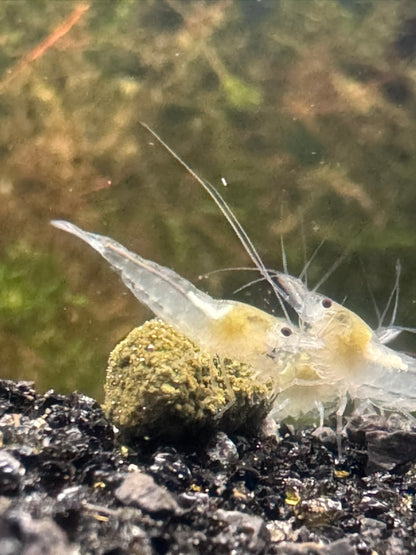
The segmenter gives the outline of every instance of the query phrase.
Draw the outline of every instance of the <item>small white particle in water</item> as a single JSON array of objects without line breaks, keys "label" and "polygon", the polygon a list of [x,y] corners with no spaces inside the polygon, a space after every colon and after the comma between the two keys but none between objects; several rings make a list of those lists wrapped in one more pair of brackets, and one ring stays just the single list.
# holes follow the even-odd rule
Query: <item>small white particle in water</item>
[{"label": "small white particle in water", "polygon": [[108,186],[112,185],[112,181],[111,180],[107,180],[107,184]]},{"label": "small white particle in water", "polygon": [[228,185],[228,184],[225,178],[223,177],[222,176],[221,181],[224,187],[227,187]]},{"label": "small white particle in water", "polygon": [[151,141],[148,142],[149,146],[154,146],[155,143]]}]

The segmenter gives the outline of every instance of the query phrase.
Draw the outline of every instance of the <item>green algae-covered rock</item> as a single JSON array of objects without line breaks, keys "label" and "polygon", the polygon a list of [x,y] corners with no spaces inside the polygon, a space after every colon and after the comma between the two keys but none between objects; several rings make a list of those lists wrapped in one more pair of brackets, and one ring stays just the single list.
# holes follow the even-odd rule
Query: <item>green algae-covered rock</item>
[{"label": "green algae-covered rock", "polygon": [[204,430],[222,430],[228,432],[243,428],[250,430],[258,427],[270,409],[273,400],[271,382],[265,383],[255,379],[249,366],[225,359],[221,360],[206,353],[202,353],[196,345],[168,324],[156,318],[133,330],[111,353],[106,373],[104,410],[115,425],[134,436],[167,436],[178,438]]}]

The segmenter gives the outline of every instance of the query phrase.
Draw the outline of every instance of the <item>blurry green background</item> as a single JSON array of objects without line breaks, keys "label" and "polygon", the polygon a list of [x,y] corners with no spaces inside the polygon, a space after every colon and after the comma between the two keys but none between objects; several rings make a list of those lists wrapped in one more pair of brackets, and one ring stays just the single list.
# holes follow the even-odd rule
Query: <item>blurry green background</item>
[{"label": "blurry green background", "polygon": [[[55,387],[58,391],[80,390],[100,398],[108,352],[130,329],[148,317],[150,312],[136,302],[104,260],[78,240],[49,226],[50,218],[66,218],[86,229],[110,235],[135,252],[172,268],[215,296],[231,298],[235,289],[254,275],[235,272],[218,273],[198,282],[198,276],[219,268],[248,265],[247,255],[207,194],[158,146],[138,122],[146,121],[197,171],[221,190],[269,267],[282,268],[280,237],[284,237],[290,272],[298,273],[319,242],[326,240],[310,269],[310,281],[314,284],[347,248],[352,252],[321,289],[377,324],[368,289],[382,307],[393,285],[397,257],[403,266],[399,323],[415,327],[416,149],[416,5],[414,0],[168,0],[67,2],[47,0],[0,2],[0,376],[35,380],[39,388]],[[263,287],[252,287],[236,298],[273,309],[273,301]],[[415,337],[405,338],[400,346],[415,352]]]}]

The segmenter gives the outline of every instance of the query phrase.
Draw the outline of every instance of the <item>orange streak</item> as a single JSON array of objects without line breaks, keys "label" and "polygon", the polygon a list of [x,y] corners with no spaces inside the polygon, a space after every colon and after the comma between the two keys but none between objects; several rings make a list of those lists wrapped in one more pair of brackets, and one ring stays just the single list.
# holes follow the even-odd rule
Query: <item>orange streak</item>
[{"label": "orange streak", "polygon": [[90,4],[81,4],[76,7],[65,21],[59,25],[39,44],[25,56],[12,68],[8,71],[6,77],[2,80],[1,85],[5,85],[24,69],[27,65],[43,56],[46,51],[52,47],[62,38],[68,33],[90,7]]},{"label": "orange streak", "polygon": [[59,40],[66,35],[79,20],[82,16],[90,7],[88,4],[83,4],[76,7],[67,19],[60,25],[43,41],[24,58],[23,62],[29,63],[38,59]]}]

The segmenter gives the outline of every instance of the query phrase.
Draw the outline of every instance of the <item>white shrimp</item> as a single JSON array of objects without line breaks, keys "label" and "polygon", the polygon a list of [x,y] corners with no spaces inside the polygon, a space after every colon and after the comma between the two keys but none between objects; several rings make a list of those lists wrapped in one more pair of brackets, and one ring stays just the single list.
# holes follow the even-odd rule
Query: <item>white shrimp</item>
[{"label": "white shrimp", "polygon": [[285,299],[298,314],[301,328],[314,337],[323,341],[324,346],[319,352],[316,367],[323,372],[321,376],[341,388],[353,399],[368,399],[376,405],[388,409],[412,412],[416,411],[416,359],[387,347],[378,336],[357,314],[329,298],[314,291],[310,291],[301,280],[286,273],[276,272],[275,276],[280,286],[286,293]]},{"label": "white shrimp", "polygon": [[257,375],[274,379],[276,393],[280,393],[300,380],[311,387],[319,382],[319,377],[309,364],[309,351],[319,346],[319,342],[302,333],[282,318],[276,317],[244,303],[228,300],[217,300],[199,290],[195,286],[172,270],[131,252],[111,238],[87,232],[71,223],[60,220],[50,222],[56,227],[79,237],[100,253],[121,276],[123,281],[138,299],[146,305],[158,316],[176,328],[205,350],[209,352],[250,364]]},{"label": "white shrimp", "polygon": [[[295,414],[302,402],[302,395],[305,401],[300,412],[308,412],[314,401],[318,404],[333,401],[338,402],[337,415],[341,418],[346,404],[347,394],[353,399],[372,399],[375,404],[400,410],[416,411],[416,359],[390,349],[384,345],[407,328],[391,325],[384,329],[380,326],[375,332],[356,314],[328,298],[313,291],[309,291],[302,281],[289,275],[285,269],[284,273],[268,271],[248,236],[224,199],[210,184],[201,178],[147,125],[142,124],[165,149],[181,164],[210,195],[230,224],[261,275],[271,286],[280,303],[282,298],[290,304],[298,314],[302,330],[310,336],[314,349],[308,352],[308,366],[319,379],[309,381],[315,384],[314,388],[308,387],[308,380],[294,380],[292,386],[285,392],[296,408],[291,414]],[[299,402],[294,401],[295,396]]]}]

